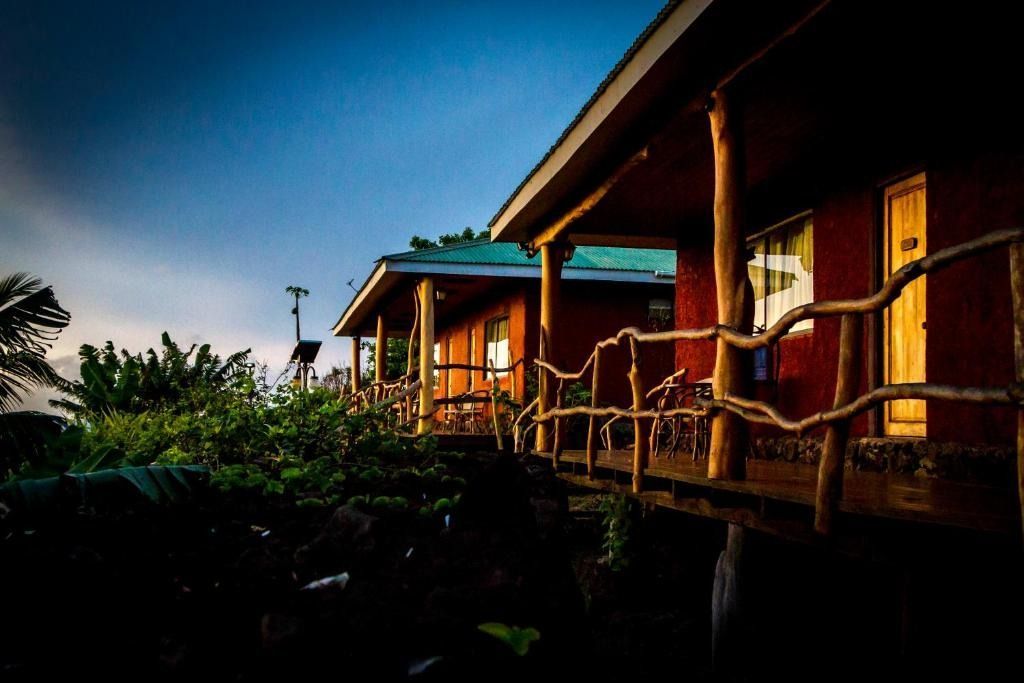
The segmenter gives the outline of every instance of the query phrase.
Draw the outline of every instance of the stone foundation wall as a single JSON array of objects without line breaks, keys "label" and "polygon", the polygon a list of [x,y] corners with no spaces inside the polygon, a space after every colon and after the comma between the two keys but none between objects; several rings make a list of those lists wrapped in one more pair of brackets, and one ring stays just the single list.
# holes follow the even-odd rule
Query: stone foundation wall
[{"label": "stone foundation wall", "polygon": [[[1000,446],[974,445],[913,439],[879,438],[851,438],[847,446],[845,466],[850,470],[900,473],[1001,486],[1016,485],[1016,454],[1012,448]],[[752,457],[756,459],[777,460],[808,464],[817,464],[821,455],[822,439],[778,437],[756,439],[752,447]]]}]

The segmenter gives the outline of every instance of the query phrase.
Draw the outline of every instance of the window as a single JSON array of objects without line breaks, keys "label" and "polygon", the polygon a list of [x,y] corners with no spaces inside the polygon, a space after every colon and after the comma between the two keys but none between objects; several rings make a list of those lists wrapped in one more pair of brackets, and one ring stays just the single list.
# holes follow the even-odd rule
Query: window
[{"label": "window", "polygon": [[648,307],[648,319],[649,327],[655,331],[670,329],[674,326],[673,302],[668,299],[650,299]]},{"label": "window", "polygon": [[[766,329],[774,324],[787,312],[797,306],[813,301],[813,218],[808,212],[789,220],[748,241],[750,257],[748,261],[748,273],[753,286],[755,303],[754,319],[755,333]],[[805,320],[795,325],[791,331],[813,329],[813,320]]]},{"label": "window", "polygon": [[[509,354],[509,320],[507,316],[486,322],[485,328],[486,346],[486,353],[484,365],[489,368],[492,360],[495,368],[505,368],[511,365]],[[499,377],[508,373],[499,372]]]},{"label": "window", "polygon": [[440,342],[436,342],[433,346],[433,359],[434,363],[433,378],[433,388],[438,389],[440,386],[440,372],[437,367],[440,363],[440,349],[441,347]]}]

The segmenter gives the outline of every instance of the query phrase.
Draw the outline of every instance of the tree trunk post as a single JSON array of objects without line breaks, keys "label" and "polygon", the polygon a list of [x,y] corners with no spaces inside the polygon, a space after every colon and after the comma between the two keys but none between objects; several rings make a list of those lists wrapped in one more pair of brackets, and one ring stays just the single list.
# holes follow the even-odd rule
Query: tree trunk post
[{"label": "tree trunk post", "polygon": [[745,671],[745,658],[747,642],[747,629],[744,623],[743,603],[746,596],[745,567],[746,562],[745,541],[746,532],[744,528],[731,522],[728,526],[726,547],[721,553],[715,569],[712,602],[712,670],[718,674],[734,675]]},{"label": "tree trunk post", "polygon": [[[632,483],[633,493],[639,493],[643,492],[643,483],[644,471],[647,466],[649,440],[648,427],[649,420],[634,417],[634,449]],[[628,376],[631,387],[633,400],[632,407],[634,411],[641,411],[646,409],[646,398],[643,386],[640,369],[641,363],[639,344],[631,335],[629,339],[632,362]]]},{"label": "tree trunk post", "polygon": [[[587,440],[587,468],[588,478],[592,480],[595,478],[595,472],[599,434],[599,417],[590,415],[589,420]],[[594,357],[592,369],[591,407],[596,408],[600,407],[600,371],[601,347],[596,347],[594,353]]]},{"label": "tree trunk post", "polygon": [[[557,469],[564,446],[565,430],[565,424],[566,418],[562,417],[556,417],[554,421],[554,437],[552,451],[552,460],[553,464]],[[564,407],[565,387],[565,379],[559,379],[556,394],[556,408],[560,409]]]},{"label": "tree trunk post", "polygon": [[360,349],[361,339],[357,336],[353,336],[351,340],[351,361],[352,365],[351,380],[352,393],[355,394],[359,392],[361,388],[361,372]]},{"label": "tree trunk post", "polygon": [[[739,138],[739,122],[733,118],[728,99],[721,89],[712,93],[709,105],[709,116],[714,154],[715,176],[714,211],[714,258],[717,299],[718,323],[745,333],[751,333],[753,318],[752,291],[747,271],[745,240],[742,224],[742,210],[745,177],[742,144]],[[745,462],[749,447],[749,427],[741,417],[729,411],[719,409],[712,418],[708,478],[739,480],[745,478]],[[714,398],[721,399],[728,393],[745,397],[749,381],[745,353],[718,338],[712,387]]]},{"label": "tree trunk post", "polygon": [[[561,285],[561,271],[566,251],[565,245],[560,243],[548,243],[541,247],[542,268],[539,353],[541,359],[557,366],[560,360],[557,333],[557,324]],[[546,413],[555,402],[555,381],[544,369],[538,369],[538,414]],[[553,449],[552,422],[537,423],[536,432],[536,449],[541,452],[549,452]]]},{"label": "tree trunk post", "polygon": [[[1015,378],[1017,383],[1024,383],[1024,244],[1018,242],[1011,245],[1009,249],[1010,255],[1010,269],[1013,311],[1014,335]],[[1018,410],[1017,457],[1018,493],[1022,516],[1022,522],[1024,522],[1024,410]]]},{"label": "tree trunk post", "polygon": [[[829,425],[826,431],[818,473],[814,529],[819,534],[829,534],[832,529],[833,519],[842,495],[845,454],[849,436],[851,419]],[[860,314],[847,314],[842,317],[838,368],[834,404],[834,408],[845,406],[856,398],[860,386],[861,350],[863,319]]]},{"label": "tree trunk post", "polygon": [[434,362],[433,350],[434,346],[434,284],[432,278],[424,278],[419,285],[420,318],[419,327],[419,375],[421,382],[419,408],[419,419],[416,430],[418,434],[427,434],[433,432],[434,384],[433,378]]},{"label": "tree trunk post", "polygon": [[383,314],[378,314],[377,319],[376,344],[375,353],[375,382],[384,382],[387,378],[388,344],[388,338]]},{"label": "tree trunk post", "polygon": [[[410,332],[407,348],[407,353],[406,388],[410,387],[415,380],[412,376],[417,358],[415,352],[416,346],[416,342],[419,332],[420,308],[418,287],[413,293],[414,309],[414,320]],[[405,398],[405,416],[403,422],[408,422],[412,420],[413,400],[411,391]]]},{"label": "tree trunk post", "polygon": [[492,382],[491,393],[492,418],[496,439],[496,445],[499,453],[504,453],[503,436],[500,422],[498,398],[500,393],[500,382],[495,367],[493,359],[489,359],[488,364]]}]

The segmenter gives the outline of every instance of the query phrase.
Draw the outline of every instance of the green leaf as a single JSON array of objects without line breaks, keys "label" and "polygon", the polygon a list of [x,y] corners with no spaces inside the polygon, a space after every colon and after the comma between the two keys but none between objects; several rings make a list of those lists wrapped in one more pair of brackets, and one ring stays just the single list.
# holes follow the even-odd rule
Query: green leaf
[{"label": "green leaf", "polygon": [[478,625],[478,630],[500,640],[513,650],[517,655],[522,656],[527,654],[531,643],[540,639],[540,632],[533,627],[521,628],[497,622],[489,622]]},{"label": "green leaf", "polygon": [[280,475],[280,479],[284,481],[292,480],[302,478],[304,473],[301,467],[288,467],[281,470]]}]

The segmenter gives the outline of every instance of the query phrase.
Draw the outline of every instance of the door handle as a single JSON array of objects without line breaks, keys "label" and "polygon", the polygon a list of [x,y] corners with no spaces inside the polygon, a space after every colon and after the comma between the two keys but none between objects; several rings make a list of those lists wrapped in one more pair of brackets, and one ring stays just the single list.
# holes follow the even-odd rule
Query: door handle
[{"label": "door handle", "polygon": [[922,321],[921,326],[922,329],[925,330],[927,329],[927,323],[926,321]]}]

